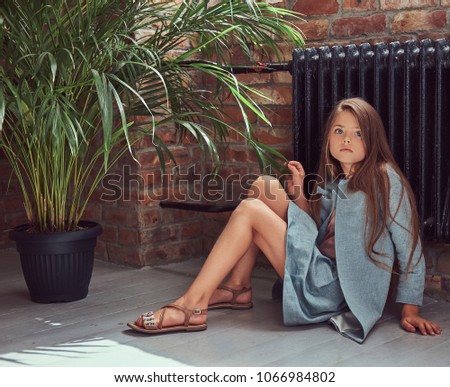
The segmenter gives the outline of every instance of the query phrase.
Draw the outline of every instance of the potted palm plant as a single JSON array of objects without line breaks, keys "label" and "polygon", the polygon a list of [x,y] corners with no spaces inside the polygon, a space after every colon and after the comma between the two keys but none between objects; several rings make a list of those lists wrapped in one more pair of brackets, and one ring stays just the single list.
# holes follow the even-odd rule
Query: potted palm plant
[{"label": "potted palm plant", "polygon": [[[83,220],[83,213],[92,194],[107,172],[127,152],[133,153],[133,144],[142,136],[150,136],[160,158],[162,169],[166,157],[173,158],[169,148],[159,137],[158,129],[171,123],[181,139],[188,135],[197,140],[203,149],[215,162],[219,162],[218,144],[227,140],[232,132],[237,131],[255,151],[262,166],[280,156],[276,151],[255,141],[247,113],[252,111],[263,120],[268,122],[254,98],[257,91],[237,80],[224,66],[232,64],[233,54],[239,52],[252,61],[252,49],[257,48],[273,57],[280,57],[287,42],[294,46],[303,45],[302,34],[295,24],[301,16],[286,9],[276,8],[264,2],[187,0],[181,2],[138,0],[3,0],[0,5],[0,145],[21,188],[28,223],[13,229],[10,235],[17,243],[25,278],[32,300],[38,302],[72,301],[86,297],[92,272],[95,241],[102,228],[95,223]],[[225,89],[241,108],[245,129],[239,130],[227,124],[221,112],[221,96]],[[198,74],[206,74],[216,82],[217,87],[207,95],[199,80]]]}]

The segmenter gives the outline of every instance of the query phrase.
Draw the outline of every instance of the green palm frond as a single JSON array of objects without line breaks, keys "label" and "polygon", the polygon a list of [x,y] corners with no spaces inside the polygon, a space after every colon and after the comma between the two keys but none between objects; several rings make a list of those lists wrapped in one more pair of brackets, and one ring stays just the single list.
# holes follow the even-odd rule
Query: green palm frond
[{"label": "green palm frond", "polygon": [[[138,0],[3,0],[0,4],[0,145],[9,161],[23,191],[25,208],[31,224],[39,231],[61,231],[75,228],[95,187],[125,152],[133,153],[133,144],[142,135],[150,136],[164,170],[166,158],[173,159],[170,149],[159,137],[160,128],[171,124],[181,138],[189,136],[196,140],[205,154],[216,164],[220,163],[219,146],[230,138],[230,133],[237,132],[255,152],[263,169],[268,163],[276,164],[281,155],[272,148],[258,143],[254,137],[254,129],[246,115],[251,112],[270,125],[256,99],[264,96],[256,90],[241,82],[226,69],[230,66],[237,51],[247,57],[247,64],[253,64],[253,53],[255,49],[265,53],[268,57],[281,59],[287,43],[294,47],[303,46],[303,35],[296,25],[302,15],[261,2],[231,0],[227,1],[187,0],[182,2]],[[245,126],[241,129],[232,127],[222,118],[221,109],[224,97],[232,96],[240,108]],[[200,73],[216,81],[215,90],[207,90],[198,81]],[[136,116],[148,116],[148,123],[133,123]]]}]

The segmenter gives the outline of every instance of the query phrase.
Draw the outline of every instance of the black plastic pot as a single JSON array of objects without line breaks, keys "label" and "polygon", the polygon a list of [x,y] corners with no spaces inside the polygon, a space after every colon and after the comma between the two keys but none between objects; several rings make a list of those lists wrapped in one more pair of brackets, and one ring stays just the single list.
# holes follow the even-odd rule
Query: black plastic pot
[{"label": "black plastic pot", "polygon": [[81,221],[79,225],[81,230],[69,232],[45,233],[30,233],[28,225],[18,226],[10,232],[10,238],[15,241],[20,256],[23,273],[32,301],[40,303],[67,302],[83,299],[87,296],[93,269],[94,253],[97,237],[102,231],[101,226],[95,222]]}]

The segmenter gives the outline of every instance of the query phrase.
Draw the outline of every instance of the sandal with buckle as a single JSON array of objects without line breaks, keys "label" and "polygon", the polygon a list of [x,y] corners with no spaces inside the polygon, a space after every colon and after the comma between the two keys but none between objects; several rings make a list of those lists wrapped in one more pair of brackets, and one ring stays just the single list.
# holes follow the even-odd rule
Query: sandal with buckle
[{"label": "sandal with buckle", "polygon": [[[206,309],[195,309],[191,310],[175,304],[171,304],[161,307],[162,311],[157,321],[153,312],[144,313],[133,323],[126,324],[132,329],[139,332],[149,334],[158,334],[175,332],[186,331],[184,332],[201,331],[207,328],[207,323],[199,324],[189,324],[190,320],[193,315],[206,315]],[[166,327],[163,327],[164,318],[167,308],[171,308],[179,310],[183,312],[185,316],[185,320],[183,325],[178,325]],[[142,325],[136,325],[139,319]]]},{"label": "sandal with buckle", "polygon": [[233,289],[226,286],[221,286],[217,288],[231,292],[233,296],[231,301],[224,302],[220,302],[208,305],[208,310],[224,309],[245,310],[253,308],[253,302],[251,301],[247,303],[237,303],[236,300],[238,296],[242,294],[252,290],[252,287],[245,288],[245,287],[239,290]]}]

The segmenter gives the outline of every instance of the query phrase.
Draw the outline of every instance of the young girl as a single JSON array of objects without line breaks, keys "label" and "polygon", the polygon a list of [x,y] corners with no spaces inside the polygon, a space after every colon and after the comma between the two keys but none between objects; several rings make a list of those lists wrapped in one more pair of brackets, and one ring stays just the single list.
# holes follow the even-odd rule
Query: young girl
[{"label": "young girl", "polygon": [[442,332],[437,324],[420,316],[418,309],[422,302],[425,266],[419,236],[419,223],[412,190],[396,163],[389,148],[382,122],[377,112],[361,98],[342,100],[333,110],[327,123],[318,171],[311,196],[307,199],[303,193],[304,169],[299,162],[291,161],[286,165],[290,172],[285,191],[277,179],[266,176],[256,179],[249,192],[249,197],[241,202],[231,216],[198,275],[186,293],[173,303],[155,312],[144,313],[133,323],[127,324],[133,329],[144,333],[155,334],[177,331],[196,331],[206,329],[207,311],[220,308],[247,309],[252,307],[251,275],[258,252],[262,251],[283,281],[283,314],[285,326],[329,321],[344,335],[361,343],[381,316],[385,305],[395,260],[398,264],[399,277],[395,302],[403,304],[400,324],[405,330],[433,336]]}]

